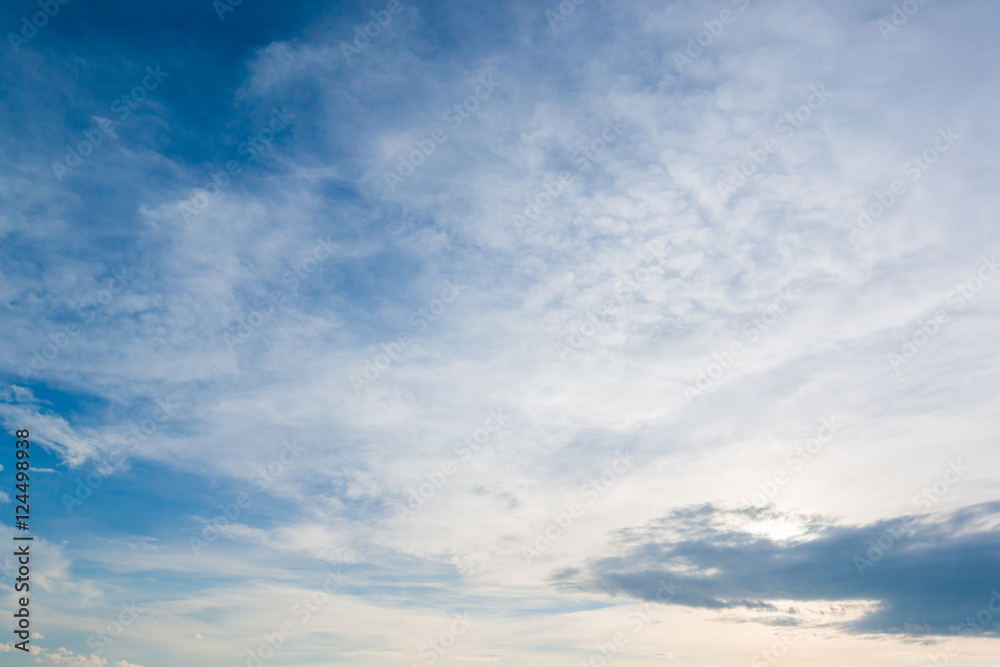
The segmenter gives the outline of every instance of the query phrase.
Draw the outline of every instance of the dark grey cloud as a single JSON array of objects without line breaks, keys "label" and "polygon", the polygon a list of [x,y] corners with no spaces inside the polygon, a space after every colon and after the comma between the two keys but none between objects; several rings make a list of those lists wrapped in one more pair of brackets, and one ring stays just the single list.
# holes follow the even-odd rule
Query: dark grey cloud
[{"label": "dark grey cloud", "polygon": [[[554,575],[558,585],[653,601],[660,581],[674,580],[681,588],[668,603],[710,609],[740,608],[777,611],[774,601],[878,601],[877,609],[841,626],[849,632],[918,635],[1000,634],[1000,501],[966,507],[947,514],[904,516],[864,525],[845,525],[827,517],[790,515],[771,508],[731,510],[709,504],[678,509],[642,528],[619,531],[612,540],[620,553]],[[807,530],[789,540],[766,537],[752,527],[790,519]],[[781,609],[792,616],[779,622],[801,622],[794,609]]]}]

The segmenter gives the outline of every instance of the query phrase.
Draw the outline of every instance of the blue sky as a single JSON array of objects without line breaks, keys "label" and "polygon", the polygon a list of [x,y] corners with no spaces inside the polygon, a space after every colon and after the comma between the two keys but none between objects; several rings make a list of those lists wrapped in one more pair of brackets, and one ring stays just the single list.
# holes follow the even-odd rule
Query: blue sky
[{"label": "blue sky", "polygon": [[[13,432],[31,429],[35,656],[23,655],[1,636],[2,664],[106,666],[540,664],[724,666],[925,664],[943,654],[951,665],[994,665],[1000,624],[996,332],[1000,311],[995,57],[997,6],[972,2],[581,2],[153,3],[54,2],[31,29],[39,3],[17,0],[0,7],[0,305],[0,419],[12,445],[0,461],[0,540],[13,534]],[[0,558],[0,612],[14,609],[10,557]]]}]

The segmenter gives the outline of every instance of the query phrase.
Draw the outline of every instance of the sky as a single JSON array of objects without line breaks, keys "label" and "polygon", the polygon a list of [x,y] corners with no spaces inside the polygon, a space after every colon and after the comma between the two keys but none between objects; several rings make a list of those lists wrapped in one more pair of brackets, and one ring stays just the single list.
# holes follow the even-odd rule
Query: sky
[{"label": "sky", "polygon": [[[0,7],[0,415],[6,444],[0,450],[0,663],[95,667],[542,665],[640,667],[995,665],[1000,645],[1000,452],[997,448],[1000,288],[996,38],[1000,7],[988,1],[570,0],[316,2],[13,0]],[[31,654],[16,649],[15,477],[17,430],[30,430]]]}]

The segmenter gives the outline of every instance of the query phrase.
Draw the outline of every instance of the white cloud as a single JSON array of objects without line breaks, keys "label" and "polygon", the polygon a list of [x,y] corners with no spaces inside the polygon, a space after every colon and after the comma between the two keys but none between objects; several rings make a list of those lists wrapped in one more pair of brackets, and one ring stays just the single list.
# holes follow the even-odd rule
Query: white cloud
[{"label": "white cloud", "polygon": [[42,658],[48,659],[49,664],[70,667],[105,667],[107,661],[99,656],[92,654],[88,656],[76,654],[69,650],[61,647],[55,651],[48,651],[45,649],[40,649],[37,654],[42,657],[36,658],[36,662],[42,662]]},{"label": "white cloud", "polygon": [[27,424],[31,425],[32,440],[52,448],[70,465],[78,465],[92,457],[99,451],[100,441],[90,429],[77,429],[70,425],[64,417],[53,414],[43,408],[42,402],[35,398],[30,390],[16,385],[12,385],[0,391],[0,416],[9,431],[13,432]]},{"label": "white cloud", "polygon": [[[925,42],[916,21],[887,44],[860,5],[755,5],[682,74],[670,56],[714,14],[699,3],[585,3],[560,35],[545,33],[544,7],[516,6],[506,14],[517,50],[460,43],[453,58],[430,58],[418,7],[350,68],[341,60],[339,38],[323,31],[258,51],[240,95],[278,106],[303,85],[316,94],[266,172],[250,170],[187,225],[177,208],[192,192],[162,193],[137,209],[137,269],[144,275],[45,370],[54,385],[97,395],[113,407],[84,417],[68,417],[15,386],[0,409],[8,429],[24,424],[74,466],[145,418],[151,396],[177,396],[175,417],[141,442],[134,455],[156,465],[250,488],[246,478],[279,459],[282,439],[297,438],[307,453],[282,469],[200,561],[181,543],[77,548],[74,555],[122,572],[239,574],[267,591],[274,576],[289,596],[309,591],[296,564],[269,572],[261,557],[400,566],[415,580],[451,577],[453,600],[482,599],[493,615],[477,647],[555,644],[576,648],[618,612],[570,610],[531,627],[501,608],[571,604],[574,594],[550,588],[551,573],[605,553],[607,533],[660,516],[666,507],[710,501],[737,502],[785,466],[787,453],[810,437],[818,420],[833,413],[847,426],[817,462],[782,488],[776,502],[862,521],[898,513],[950,455],[977,461],[976,474],[944,501],[957,505],[993,498],[996,354],[985,332],[997,329],[1000,283],[991,285],[896,376],[884,360],[1000,242],[994,228],[998,197],[988,186],[994,171],[993,71],[967,73],[983,44],[947,33]],[[207,636],[213,656],[258,638],[242,632],[242,614],[269,631],[271,599],[234,588],[165,604],[162,636]],[[103,267],[67,265],[38,282],[18,275],[0,290],[12,305],[37,294],[40,315],[11,310],[43,334],[14,333],[0,345],[18,360],[58,328],[53,304],[80,303],[102,287]],[[962,142],[922,176],[856,246],[843,227],[947,124],[961,128]],[[450,106],[470,93],[468,81],[490,68],[501,87],[392,193],[383,175],[439,125]],[[727,202],[718,197],[718,183],[821,83],[835,93]],[[631,452],[636,468],[609,487],[542,557],[526,564],[520,556],[620,450]],[[393,589],[379,605],[349,604],[337,619],[377,637],[379,613],[407,625],[406,640],[387,645],[403,660],[426,628],[395,605],[408,591]],[[463,462],[453,447],[498,406],[511,416],[493,443],[504,448]],[[284,278],[330,229],[346,247],[293,292]],[[402,331],[415,341],[359,396],[349,379]],[[433,478],[447,460],[458,467],[404,525],[387,509]],[[468,291],[418,333],[409,317],[432,302],[446,278],[468,283]],[[564,169],[575,177],[521,234],[509,223]],[[223,340],[277,288],[286,298],[231,352]],[[737,341],[746,352],[691,402],[683,392]],[[579,170],[579,148],[600,138],[607,119],[623,120],[623,133]],[[672,247],[663,264],[623,296],[620,280],[637,284],[647,241]],[[746,330],[786,288],[799,298],[777,321]],[[148,154],[183,182],[203,182],[204,170]],[[49,241],[75,229],[59,218],[21,231]],[[697,635],[716,619],[709,613],[677,621]],[[186,616],[192,607],[220,612],[213,628]],[[67,597],[75,602],[104,588],[80,580]],[[591,328],[593,315],[610,298],[616,312]],[[860,468],[880,483],[845,488]],[[556,347],[583,343],[563,361]],[[198,517],[218,514],[214,498]],[[741,648],[757,640],[740,630]]]}]

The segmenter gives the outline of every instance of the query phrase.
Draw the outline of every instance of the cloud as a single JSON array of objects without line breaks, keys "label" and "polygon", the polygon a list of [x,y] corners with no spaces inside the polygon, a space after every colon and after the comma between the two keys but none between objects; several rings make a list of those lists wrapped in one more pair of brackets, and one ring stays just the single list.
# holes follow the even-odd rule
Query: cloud
[{"label": "cloud", "polygon": [[75,428],[62,416],[52,413],[51,408],[46,409],[30,390],[16,385],[11,385],[0,391],[0,418],[9,431],[13,432],[27,424],[31,425],[32,440],[49,447],[56,451],[69,465],[78,465],[100,452],[101,442],[95,433],[88,429]]},{"label": "cloud", "polygon": [[[33,646],[33,653],[39,656],[34,662],[43,662],[44,658],[49,664],[64,667],[106,667],[108,663],[106,659],[94,654],[89,655],[77,654],[65,648],[61,647],[53,651],[48,650],[37,646]],[[124,660],[120,660],[114,663],[114,667],[142,667],[142,665],[130,663]],[[42,638],[39,634],[36,638]],[[1,646],[0,651],[4,650]]]},{"label": "cloud", "polygon": [[[867,3],[724,2],[739,18],[702,49],[720,10],[696,1],[510,2],[483,7],[455,2],[411,3],[350,63],[340,49],[382,9],[308,2],[296,9],[241,5],[221,23],[208,2],[108,14],[98,5],[76,6],[78,30],[60,31],[58,19],[21,59],[2,52],[4,89],[27,91],[0,100],[9,129],[0,140],[1,357],[9,361],[0,417],[9,428],[26,426],[65,463],[84,467],[105,442],[134,441],[129,468],[88,488],[89,470],[56,466],[32,491],[59,513],[73,493],[91,496],[62,531],[50,603],[76,629],[97,598],[163,598],[162,625],[135,639],[147,664],[220,664],[272,627],[274,580],[310,592],[310,567],[345,562],[365,572],[369,612],[343,615],[357,654],[314,632],[300,659],[385,662],[362,651],[406,651],[424,641],[422,627],[399,637],[395,621],[440,605],[483,605],[497,630],[540,626],[532,646],[578,630],[589,647],[593,629],[524,609],[580,610],[597,591],[638,598],[657,575],[692,578],[678,605],[770,623],[817,623],[812,608],[851,608],[835,622],[848,632],[940,632],[961,609],[987,605],[974,592],[990,569],[988,531],[956,514],[917,518],[900,542],[860,574],[855,563],[897,508],[944,457],[967,453],[976,470],[945,502],[956,508],[996,498],[996,344],[981,333],[998,329],[996,280],[894,376],[884,356],[920,334],[920,324],[1000,241],[996,233],[996,71],[968,67],[994,51],[988,2],[925,9],[884,41]],[[724,511],[815,431],[814,420],[831,412],[850,426],[779,493],[779,502],[824,514],[809,517]],[[964,137],[855,245],[844,228],[948,122]],[[56,181],[50,164],[66,155],[157,62],[171,75],[73,172]],[[529,565],[520,557],[580,499],[582,483],[602,492],[559,541]],[[831,95],[763,164],[750,158],[820,86]],[[487,450],[442,476],[493,408],[512,416]],[[402,331],[415,339],[363,393],[349,379],[377,361]],[[620,447],[634,454],[635,470],[607,490],[591,483]],[[286,106],[297,116],[254,161],[245,147]],[[607,546],[601,536],[688,503],[710,510],[680,510]],[[459,300],[420,324],[447,279],[469,286]],[[201,558],[187,542],[220,517],[226,522]],[[727,371],[692,402],[683,391],[720,362]],[[718,184],[746,164],[756,172],[723,202]],[[283,464],[281,440],[294,437],[308,450],[301,459]],[[795,305],[767,324],[775,294],[791,289]],[[153,399],[170,396],[170,422],[150,423]],[[337,250],[304,273],[319,238]],[[546,11],[574,7],[571,19],[553,31]],[[703,52],[680,72],[672,54],[690,47]],[[482,75],[498,83],[488,98],[471,98]],[[844,489],[861,465],[877,482]],[[392,508],[412,502],[420,510],[401,524]],[[181,209],[204,196],[207,205],[190,219]],[[391,191],[385,178],[419,162]],[[735,341],[747,349],[734,363],[722,362]],[[208,636],[195,647],[163,637]],[[654,263],[646,244],[672,250]],[[560,589],[542,586],[556,570]]]},{"label": "cloud", "polygon": [[[555,578],[562,586],[650,600],[655,598],[659,581],[674,578],[682,589],[669,603],[709,609],[779,611],[779,603],[875,601],[876,607],[856,620],[837,623],[852,633],[921,634],[986,634],[1000,637],[1000,607],[977,622],[967,620],[1000,601],[1000,501],[962,508],[948,514],[895,517],[864,525],[846,525],[824,516],[790,514],[772,508],[729,510],[709,504],[678,509],[642,528],[620,531],[612,543],[622,554],[590,561],[583,568],[561,571]],[[792,608],[780,622],[797,624],[803,621]]]},{"label": "cloud", "polygon": [[65,648],[60,648],[54,651],[50,651],[36,646],[37,652],[40,658],[36,658],[36,662],[41,662],[43,658],[47,659],[50,664],[65,667],[105,667],[108,661],[94,654],[88,656],[76,654]]}]

